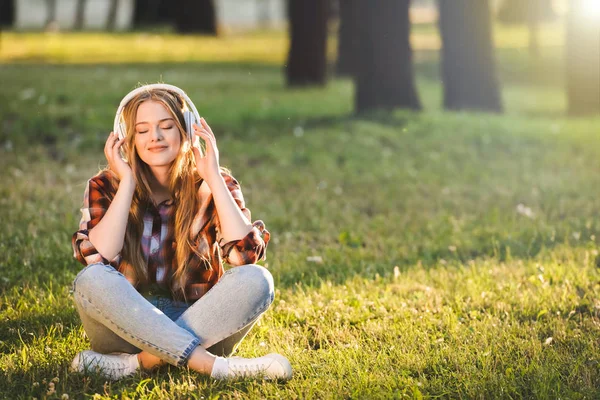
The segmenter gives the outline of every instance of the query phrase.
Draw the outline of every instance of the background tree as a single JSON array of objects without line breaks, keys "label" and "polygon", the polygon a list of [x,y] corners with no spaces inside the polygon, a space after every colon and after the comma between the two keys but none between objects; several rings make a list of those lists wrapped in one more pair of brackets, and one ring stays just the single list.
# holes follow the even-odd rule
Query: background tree
[{"label": "background tree", "polygon": [[336,74],[340,76],[352,76],[356,68],[356,65],[359,59],[359,55],[357,51],[357,36],[358,24],[360,20],[358,13],[357,0],[339,0],[339,20],[338,43],[338,47],[336,67]]},{"label": "background tree", "polygon": [[0,45],[2,41],[1,40],[2,30],[4,26],[12,27],[14,20],[14,0],[0,0]]},{"label": "background tree", "polygon": [[75,17],[74,28],[75,30],[79,30],[83,29],[84,24],[85,12],[86,0],[77,0],[76,7]]},{"label": "background tree", "polygon": [[568,112],[572,115],[600,114],[600,24],[598,20],[600,12],[594,13],[590,6],[589,0],[571,0],[567,26],[566,56]]},{"label": "background tree", "polygon": [[359,14],[357,52],[359,57],[356,73],[356,87],[355,106],[357,114],[374,109],[386,109],[399,108],[420,109],[421,105],[415,88],[412,61],[412,51],[409,38],[410,30],[409,12],[410,0],[380,0],[377,7],[373,6],[372,0],[357,0]]},{"label": "background tree", "polygon": [[110,0],[106,28],[109,31],[114,31],[116,27],[117,23],[116,18],[117,18],[117,14],[119,1],[117,0]]},{"label": "background tree", "polygon": [[15,8],[14,0],[0,0],[0,28],[6,26],[11,27],[14,21],[14,12]]},{"label": "background tree", "polygon": [[496,75],[496,69],[492,39],[490,8],[488,0],[455,0],[451,1],[439,0],[439,25],[443,44],[442,51],[442,78],[444,86],[444,105],[446,109],[456,110],[467,109],[501,112],[502,108],[500,93]]},{"label": "background tree", "polygon": [[209,35],[217,35],[217,30],[216,11],[213,0],[180,0],[176,10],[175,21],[176,30],[181,33],[199,33]]},{"label": "background tree", "polygon": [[322,85],[326,84],[326,72],[327,26],[329,10],[328,0],[288,0],[288,9],[290,44],[286,67],[286,76],[288,86]]},{"label": "background tree", "polygon": [[46,0],[45,3],[47,12],[45,25],[47,29],[56,21],[56,0]]},{"label": "background tree", "polygon": [[527,24],[531,15],[535,15],[539,21],[547,21],[555,19],[557,16],[552,4],[552,0],[504,0],[501,5],[498,11],[498,20],[501,22],[511,24]]},{"label": "background tree", "polygon": [[135,0],[133,18],[133,25],[137,28],[161,24],[174,24],[177,7],[173,7],[169,0]]},{"label": "background tree", "polygon": [[525,1],[519,0],[504,0],[498,12],[498,21],[509,24],[524,24],[528,26],[529,32],[529,48],[530,54],[535,55],[539,54],[539,26],[541,22],[546,21],[554,20],[557,16],[553,8],[552,0],[529,0]]}]

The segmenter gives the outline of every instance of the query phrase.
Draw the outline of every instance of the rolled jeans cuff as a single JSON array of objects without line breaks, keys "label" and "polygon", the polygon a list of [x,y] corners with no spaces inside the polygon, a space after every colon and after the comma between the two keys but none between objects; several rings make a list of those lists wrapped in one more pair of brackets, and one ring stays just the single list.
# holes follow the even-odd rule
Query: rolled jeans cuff
[{"label": "rolled jeans cuff", "polygon": [[195,338],[186,349],[185,349],[177,362],[177,366],[182,367],[188,366],[187,365],[188,361],[191,354],[196,347],[200,344],[200,340],[197,338]]}]

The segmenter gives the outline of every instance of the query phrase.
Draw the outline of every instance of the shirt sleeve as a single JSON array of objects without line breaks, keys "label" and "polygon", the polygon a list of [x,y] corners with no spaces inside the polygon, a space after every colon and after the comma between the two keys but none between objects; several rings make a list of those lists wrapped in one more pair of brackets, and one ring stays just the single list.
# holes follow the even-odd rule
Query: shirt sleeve
[{"label": "shirt sleeve", "polygon": [[99,223],[106,213],[114,196],[111,192],[111,188],[109,182],[97,176],[88,181],[84,195],[83,206],[81,210],[82,215],[79,226],[79,230],[73,234],[72,239],[73,256],[84,265],[89,265],[95,263],[101,262],[105,264],[110,264],[117,268],[120,260],[120,253],[112,260],[108,260],[101,255],[90,241],[88,234],[91,229]]},{"label": "shirt sleeve", "polygon": [[[237,266],[255,263],[266,259],[266,251],[268,243],[270,239],[270,234],[262,220],[257,220],[252,223],[253,227],[251,231],[242,239],[221,244],[222,238],[219,238],[219,244],[221,247],[224,261],[233,266]],[[251,212],[246,206],[239,182],[229,174],[223,174],[224,179],[229,190],[233,198],[246,218],[251,222]]]}]

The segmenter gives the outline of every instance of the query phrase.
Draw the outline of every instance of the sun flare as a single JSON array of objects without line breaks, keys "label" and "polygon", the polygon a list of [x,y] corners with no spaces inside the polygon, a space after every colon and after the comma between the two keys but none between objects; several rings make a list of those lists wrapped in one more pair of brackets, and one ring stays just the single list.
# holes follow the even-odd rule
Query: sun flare
[{"label": "sun flare", "polygon": [[582,9],[582,13],[589,18],[600,18],[600,0],[583,0]]}]

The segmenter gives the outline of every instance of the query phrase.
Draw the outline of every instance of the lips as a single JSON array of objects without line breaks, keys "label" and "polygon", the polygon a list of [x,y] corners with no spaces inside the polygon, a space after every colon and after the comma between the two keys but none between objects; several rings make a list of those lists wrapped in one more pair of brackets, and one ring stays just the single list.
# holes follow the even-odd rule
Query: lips
[{"label": "lips", "polygon": [[167,149],[168,146],[154,146],[156,147],[152,147],[148,148],[148,151],[155,152],[159,152],[164,150]]}]

